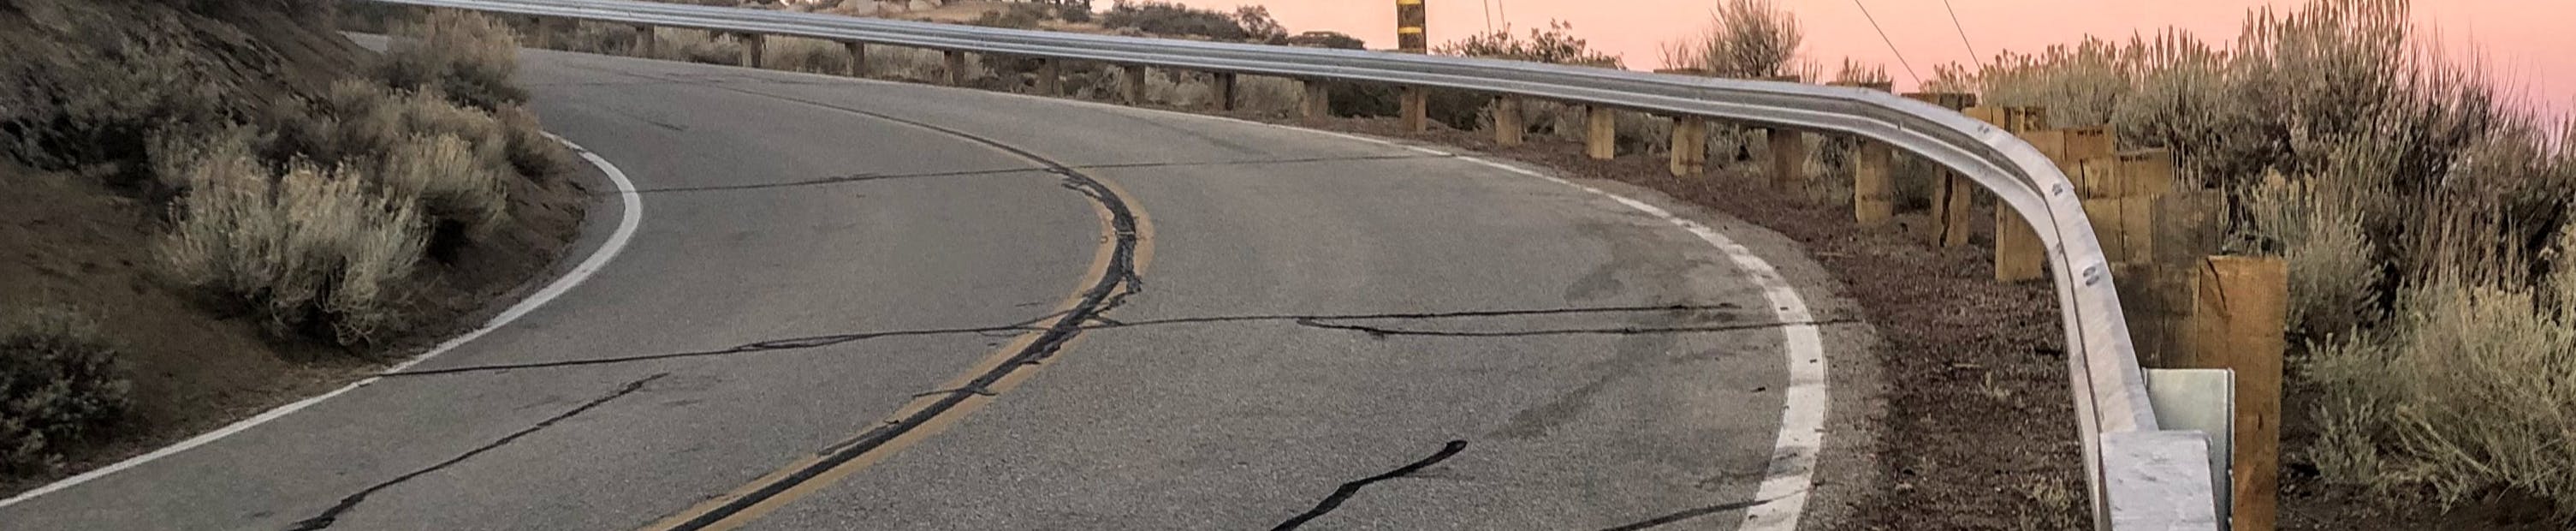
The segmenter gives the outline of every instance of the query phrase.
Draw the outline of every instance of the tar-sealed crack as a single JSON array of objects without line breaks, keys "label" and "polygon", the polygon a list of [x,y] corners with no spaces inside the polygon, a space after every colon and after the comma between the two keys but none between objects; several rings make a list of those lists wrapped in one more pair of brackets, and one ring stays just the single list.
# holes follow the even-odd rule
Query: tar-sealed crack
[{"label": "tar-sealed crack", "polygon": [[1127,297],[1142,290],[1143,283],[1136,264],[1136,254],[1141,241],[1139,215],[1107,185],[1079,171],[1020,148],[954,129],[865,110],[813,101],[710,85],[714,88],[842,111],[943,133],[1015,155],[1045,166],[1042,171],[1061,177],[1061,185],[1094,201],[1110,217],[1111,253],[1106,271],[1066,312],[1038,332],[1037,338],[996,366],[956,389],[934,392],[941,397],[907,416],[884,423],[850,440],[818,452],[816,461],[756,487],[750,492],[674,526],[675,530],[703,529],[855,459],[952,410],[970,398],[988,392],[992,385],[1008,376],[1056,355],[1064,346],[1086,329],[1085,323],[1123,303]]},{"label": "tar-sealed crack", "polygon": [[[1595,307],[1358,314],[1283,314],[1195,317],[1125,321],[1092,314],[1082,330],[1130,328],[1198,324],[1287,322],[1307,327],[1362,332],[1374,337],[1411,336],[1481,338],[1571,335],[1631,335],[1734,332],[1800,325],[1833,325],[1859,322],[1848,318],[1786,323],[1744,323],[1713,325],[1629,326],[1519,330],[1465,331],[1424,330],[1355,324],[1372,321],[1434,321],[1455,319],[1589,315],[1659,312],[1713,312],[1741,309],[1734,305],[1684,305]],[[756,342],[729,348],[619,357],[408,370],[383,376],[400,377],[617,364],[683,358],[753,355],[801,350],[882,338],[957,335],[1005,336],[1044,330],[1035,323],[1063,317],[1067,312],[1057,312],[1031,320],[999,326],[865,332],[802,337]],[[1124,292],[1105,300],[1099,308],[1113,308],[1125,300]]]},{"label": "tar-sealed crack", "polygon": [[[668,187],[640,189],[643,194],[767,189],[829,185],[888,180],[1001,175],[1050,172],[1053,168],[1016,168],[889,174],[874,174],[866,173],[773,183]],[[1121,169],[1281,165],[1314,163],[1457,158],[1457,155],[1376,155],[1364,156],[1310,157],[1222,161],[1187,161],[1118,163],[1062,166],[1072,170]]]},{"label": "tar-sealed crack", "polygon": [[1357,494],[1360,489],[1377,482],[1407,476],[1453,457],[1464,450],[1468,443],[1463,440],[1454,440],[1445,444],[1442,449],[1430,456],[1385,473],[1345,483],[1312,508],[1285,521],[1274,527],[1273,531],[1293,530],[1336,509],[1343,503]]},{"label": "tar-sealed crack", "polygon": [[296,522],[290,529],[294,531],[311,531],[325,529],[335,524],[340,517],[375,493],[420,476],[457,464],[480,454],[503,446],[523,437],[642,389],[647,384],[671,373],[660,373],[627,383],[610,393],[558,414],[529,427],[510,434],[441,462],[369,487],[346,497],[314,517]]},{"label": "tar-sealed crack", "polygon": [[1771,500],[1750,500],[1709,506],[1682,511],[1634,523],[1604,529],[1603,531],[1639,531],[1717,513],[1748,508],[1767,503]]}]

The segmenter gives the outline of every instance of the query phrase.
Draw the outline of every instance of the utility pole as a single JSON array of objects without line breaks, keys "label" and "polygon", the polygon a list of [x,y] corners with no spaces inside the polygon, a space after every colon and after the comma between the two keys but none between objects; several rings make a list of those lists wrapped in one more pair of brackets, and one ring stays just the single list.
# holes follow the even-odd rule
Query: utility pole
[{"label": "utility pole", "polygon": [[1426,31],[1427,17],[1424,0],[1396,0],[1399,50],[1410,53],[1427,53],[1428,48]]}]

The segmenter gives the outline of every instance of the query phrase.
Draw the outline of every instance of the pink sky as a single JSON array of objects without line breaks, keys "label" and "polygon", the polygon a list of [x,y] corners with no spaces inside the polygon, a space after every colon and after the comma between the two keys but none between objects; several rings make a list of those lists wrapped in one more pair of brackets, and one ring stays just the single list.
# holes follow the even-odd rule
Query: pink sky
[{"label": "pink sky", "polygon": [[[2077,42],[2086,34],[2120,38],[2169,26],[2183,28],[2215,43],[2233,40],[2248,9],[2266,4],[2287,9],[2305,2],[2296,0],[1948,0],[1979,56],[1990,57],[2002,50],[2034,52],[2052,44]],[[2457,51],[2467,39],[2475,39],[2497,73],[2511,85],[2523,87],[2538,104],[2563,111],[2576,105],[2576,0],[2420,0],[2413,3],[2419,23],[2439,30]],[[1428,0],[1432,42],[1445,42],[1486,28],[1488,2],[1498,4],[1494,25],[1502,26],[1504,14],[1516,28],[1538,27],[1552,18],[1567,21],[1596,47],[1624,56],[1629,68],[1646,69],[1661,67],[1661,43],[1679,39],[1705,26],[1716,0]],[[1807,30],[1805,56],[1831,68],[1845,58],[1885,65],[1903,89],[1914,83],[1852,0],[1776,0],[1797,14]],[[1861,0],[1920,75],[1930,77],[1935,63],[1974,63],[1941,0]],[[1380,48],[1393,46],[1393,0],[1202,0],[1186,2],[1203,8],[1262,3],[1291,30],[1329,29],[1351,33]]]}]

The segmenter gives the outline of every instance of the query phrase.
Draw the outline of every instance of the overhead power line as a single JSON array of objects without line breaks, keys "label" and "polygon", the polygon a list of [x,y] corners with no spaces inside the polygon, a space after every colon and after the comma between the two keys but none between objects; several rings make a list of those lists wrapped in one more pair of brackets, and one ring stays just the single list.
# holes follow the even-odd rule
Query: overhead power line
[{"label": "overhead power line", "polygon": [[1950,0],[1943,0],[1943,4],[1952,19],[1964,46],[1971,55],[1971,61],[1982,66],[1982,56],[1977,53],[1955,10],[1951,5]]},{"label": "overhead power line", "polygon": [[1860,0],[1852,0],[1859,9],[1888,46],[1891,51],[1906,70],[1911,78],[1915,80],[1919,87],[1923,81],[1910,65],[1897,47],[1884,31]]}]

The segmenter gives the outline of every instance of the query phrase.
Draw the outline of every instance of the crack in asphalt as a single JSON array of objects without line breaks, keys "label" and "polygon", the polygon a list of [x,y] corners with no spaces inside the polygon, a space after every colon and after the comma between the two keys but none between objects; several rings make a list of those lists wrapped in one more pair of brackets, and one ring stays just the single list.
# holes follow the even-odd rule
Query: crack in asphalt
[{"label": "crack in asphalt", "polygon": [[[1741,309],[1734,305],[1689,305],[1685,304],[1575,308],[1325,315],[1243,315],[1120,321],[1094,315],[1079,329],[1094,330],[1194,324],[1210,324],[1284,321],[1307,327],[1364,332],[1374,337],[1413,336],[1485,338],[1566,335],[1628,335],[1729,332],[1793,326],[1857,323],[1858,319],[1842,318],[1803,322],[1686,326],[1581,328],[1480,332],[1399,329],[1343,323],[1348,321],[1457,319],[1461,318],[1572,315],[1643,312],[1697,312]],[[976,334],[990,337],[1044,330],[1033,325],[1065,314],[1058,312],[1030,320],[999,326],[883,331],[813,336],[763,341],[720,349],[602,358],[409,370],[381,375],[387,378],[617,364],[684,358],[727,356],[801,350],[883,338]],[[1125,303],[1124,293],[1102,303],[1105,308]]]},{"label": "crack in asphalt", "polygon": [[1108,184],[1033,152],[992,139],[951,128],[876,112],[803,99],[712,85],[716,89],[820,107],[917,127],[977,143],[1046,166],[1044,171],[1061,177],[1060,186],[1089,198],[1106,213],[1113,238],[1106,270],[1054,323],[1042,329],[1036,339],[994,367],[966,382],[960,389],[933,393],[945,395],[907,416],[881,424],[852,439],[816,454],[819,459],[674,526],[674,531],[702,529],[718,523],[852,461],[945,414],[1005,378],[1053,356],[1086,329],[1089,319],[1121,306],[1128,297],[1145,289],[1135,259],[1141,242],[1140,217]]},{"label": "crack in asphalt", "polygon": [[[885,180],[949,177],[1003,175],[1022,173],[1054,173],[1057,168],[1033,167],[889,174],[864,173],[785,182],[728,185],[685,186],[639,189],[639,193],[648,194],[748,190],[844,184]],[[1184,161],[1117,163],[1062,166],[1071,170],[1259,166],[1336,162],[1350,162],[1457,158],[1457,155],[1366,155],[1358,156],[1292,158],[1221,161]]]},{"label": "crack in asphalt", "polygon": [[333,526],[342,515],[364,501],[372,494],[417,477],[455,465],[482,453],[501,447],[523,437],[622,397],[639,391],[648,383],[670,375],[667,371],[629,382],[609,394],[596,398],[530,426],[453,457],[449,459],[377,484],[343,498],[334,505],[315,516],[295,523],[290,531],[316,531]]},{"label": "crack in asphalt", "polygon": [[1312,508],[1285,521],[1273,528],[1272,531],[1284,531],[1296,529],[1308,522],[1334,510],[1364,487],[1377,482],[1409,475],[1455,456],[1466,448],[1468,442],[1464,440],[1455,440],[1447,442],[1442,449],[1430,456],[1385,473],[1345,483]]},{"label": "crack in asphalt", "polygon": [[1639,531],[1715,513],[1745,509],[1768,503],[1773,500],[1750,500],[1748,501],[1727,503],[1681,511],[1634,523],[1604,529],[1601,531]]},{"label": "crack in asphalt", "polygon": [[1363,325],[1326,323],[1310,319],[1299,319],[1296,324],[1318,328],[1355,331],[1369,334],[1373,339],[1391,336],[1469,337],[1481,338],[1500,337],[1524,337],[1570,335],[1633,335],[1700,332],[1721,332],[1776,328],[1789,326],[1849,324],[1859,322],[1854,319],[1837,319],[1779,323],[1764,323],[1710,326],[1630,327],[1553,329],[1479,332],[1475,331],[1455,331],[1417,330],[1375,327]]}]

